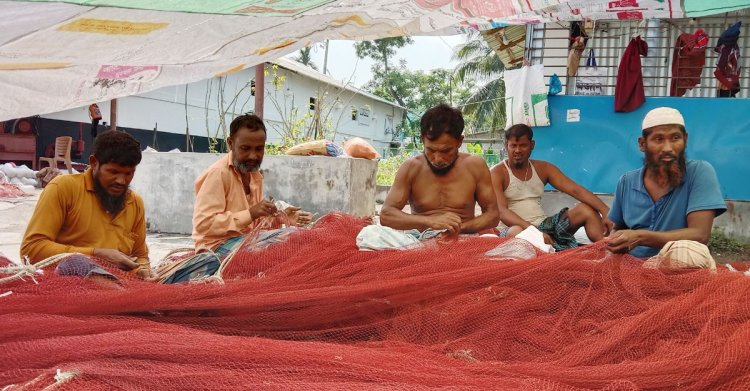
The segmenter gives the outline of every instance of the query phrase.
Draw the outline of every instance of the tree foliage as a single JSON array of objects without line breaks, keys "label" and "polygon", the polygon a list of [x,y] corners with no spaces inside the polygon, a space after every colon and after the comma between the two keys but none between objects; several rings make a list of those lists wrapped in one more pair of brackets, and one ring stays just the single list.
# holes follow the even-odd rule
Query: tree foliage
[{"label": "tree foliage", "polygon": [[457,51],[454,58],[460,62],[455,70],[456,78],[463,83],[474,81],[477,86],[467,98],[461,102],[462,111],[473,118],[478,129],[493,131],[504,127],[506,122],[505,113],[505,85],[502,78],[505,67],[501,60],[483,38],[479,32],[472,30],[466,37],[466,41]]},{"label": "tree foliage", "polygon": [[[387,81],[387,76],[391,70],[392,57],[396,54],[396,50],[414,42],[410,37],[393,37],[370,41],[363,41],[355,43],[354,46],[357,57],[361,59],[368,57],[375,61],[372,70],[375,78],[383,78]],[[395,101],[402,106],[406,106],[403,95],[399,95],[395,89],[386,84],[384,87],[389,94],[387,99]]]},{"label": "tree foliage", "polygon": [[312,46],[308,46],[300,50],[298,56],[293,59],[298,62],[315,70],[319,70],[317,66],[312,60],[311,53]]},{"label": "tree foliage", "polygon": [[419,135],[419,118],[427,109],[440,103],[448,103],[454,105],[467,99],[470,95],[469,87],[451,80],[453,76],[451,70],[445,69],[434,69],[427,72],[407,69],[405,61],[401,61],[399,68],[392,69],[389,73],[379,72],[374,73],[374,79],[364,86],[364,89],[385,99],[390,99],[393,93],[402,97],[402,105],[407,108],[408,114],[403,127],[407,135]]}]

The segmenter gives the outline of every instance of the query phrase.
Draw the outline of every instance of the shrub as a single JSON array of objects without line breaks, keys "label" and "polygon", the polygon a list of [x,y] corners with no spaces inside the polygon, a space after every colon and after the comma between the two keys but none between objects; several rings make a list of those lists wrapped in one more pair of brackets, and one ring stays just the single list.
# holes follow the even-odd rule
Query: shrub
[{"label": "shrub", "polygon": [[395,179],[396,172],[400,167],[412,154],[408,151],[402,151],[397,154],[393,154],[387,158],[381,159],[378,162],[377,181],[377,185],[384,186],[391,186]]}]

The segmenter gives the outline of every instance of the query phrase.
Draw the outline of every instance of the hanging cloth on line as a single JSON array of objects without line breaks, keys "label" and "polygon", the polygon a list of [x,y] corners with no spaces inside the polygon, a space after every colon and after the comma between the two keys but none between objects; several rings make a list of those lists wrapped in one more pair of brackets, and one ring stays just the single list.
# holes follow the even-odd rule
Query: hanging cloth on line
[{"label": "hanging cloth on line", "polygon": [[737,42],[740,34],[741,21],[739,21],[722,33],[714,50],[715,52],[719,53],[718,63],[714,75],[719,82],[719,86],[718,97],[735,97],[740,90],[740,82],[741,67],[739,47]]},{"label": "hanging cloth on line", "polygon": [[675,44],[672,62],[672,78],[670,86],[670,96],[680,97],[700,83],[700,77],[705,61],[705,53],[707,37],[702,30],[697,30],[695,34],[684,33],[679,36]]},{"label": "hanging cloth on line", "polygon": [[616,112],[630,112],[635,110],[645,102],[645,97],[641,61],[640,56],[647,56],[648,44],[638,36],[632,39],[627,47],[619,65],[616,85],[615,90],[615,98],[614,103]]}]

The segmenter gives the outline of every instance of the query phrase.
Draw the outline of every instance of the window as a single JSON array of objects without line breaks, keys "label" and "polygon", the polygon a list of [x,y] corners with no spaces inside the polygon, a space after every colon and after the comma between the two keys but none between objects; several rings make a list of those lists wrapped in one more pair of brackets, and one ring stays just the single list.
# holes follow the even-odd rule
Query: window
[{"label": "window", "polygon": [[352,106],[351,107],[351,118],[353,121],[357,120],[358,116],[358,111],[356,107]]},{"label": "window", "polygon": [[394,133],[393,120],[393,116],[389,115],[387,115],[385,119],[385,134],[392,134]]},{"label": "window", "polygon": [[251,80],[250,83],[250,90],[251,96],[255,96],[256,90],[256,85],[255,80]]},{"label": "window", "polygon": [[370,108],[366,106],[359,108],[358,123],[361,125],[369,126],[370,122],[371,113],[370,112]]},{"label": "window", "polygon": [[317,99],[314,97],[310,97],[309,102],[309,110],[314,111],[316,110]]}]

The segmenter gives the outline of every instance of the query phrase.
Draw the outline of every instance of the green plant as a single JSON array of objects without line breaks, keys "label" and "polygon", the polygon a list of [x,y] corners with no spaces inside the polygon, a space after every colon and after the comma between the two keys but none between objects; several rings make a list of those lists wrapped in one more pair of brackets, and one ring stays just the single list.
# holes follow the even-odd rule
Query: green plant
[{"label": "green plant", "polygon": [[723,228],[714,228],[711,233],[711,236],[708,245],[709,248],[712,253],[740,253],[748,249],[748,244],[742,242],[727,236]]},{"label": "green plant", "polygon": [[467,147],[467,149],[468,153],[476,155],[483,155],[483,149],[481,143],[468,143],[466,147]]},{"label": "green plant", "polygon": [[380,159],[378,162],[377,181],[377,185],[384,186],[391,186],[395,179],[396,173],[403,163],[411,156],[410,152],[406,150],[385,159]]},{"label": "green plant", "polygon": [[265,146],[265,155],[280,155],[284,154],[284,147],[271,143],[267,143]]}]

